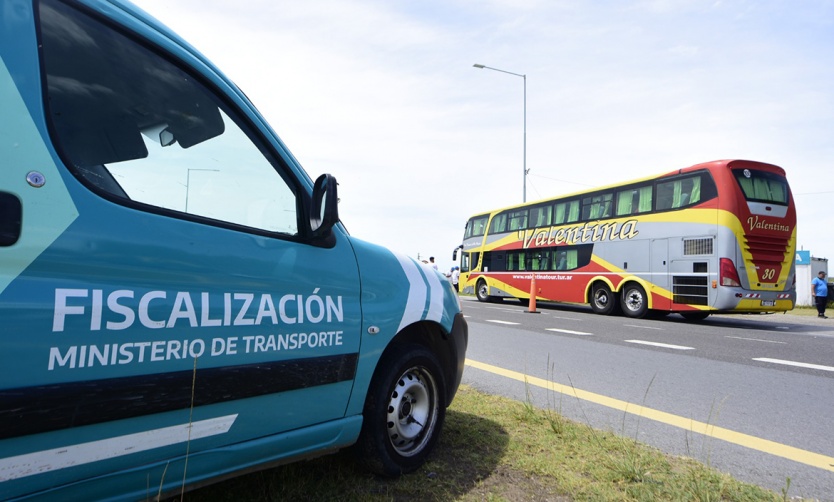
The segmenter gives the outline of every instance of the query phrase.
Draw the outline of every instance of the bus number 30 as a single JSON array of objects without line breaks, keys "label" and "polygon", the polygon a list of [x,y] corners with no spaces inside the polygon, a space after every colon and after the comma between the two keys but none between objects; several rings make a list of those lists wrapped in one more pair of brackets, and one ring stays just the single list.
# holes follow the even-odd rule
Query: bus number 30
[{"label": "bus number 30", "polygon": [[763,271],[762,275],[762,279],[765,280],[772,280],[775,278],[776,274],[776,269],[770,268],[768,268]]}]

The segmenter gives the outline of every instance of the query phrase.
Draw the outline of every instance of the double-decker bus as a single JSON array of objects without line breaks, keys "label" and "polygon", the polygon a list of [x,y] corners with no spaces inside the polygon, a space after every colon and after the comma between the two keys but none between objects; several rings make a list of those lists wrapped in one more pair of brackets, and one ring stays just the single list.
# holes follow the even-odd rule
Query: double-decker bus
[{"label": "double-decker bus", "polygon": [[696,165],[657,176],[477,214],[468,220],[462,244],[455,250],[460,252],[460,291],[484,302],[512,298],[527,302],[534,293],[536,300],[589,304],[594,312],[607,315],[620,313],[636,318],[657,314],[679,313],[688,320],[702,320],[712,313],[761,313],[790,311],[795,305],[796,212],[784,169],[771,164],[741,160],[723,160]]}]

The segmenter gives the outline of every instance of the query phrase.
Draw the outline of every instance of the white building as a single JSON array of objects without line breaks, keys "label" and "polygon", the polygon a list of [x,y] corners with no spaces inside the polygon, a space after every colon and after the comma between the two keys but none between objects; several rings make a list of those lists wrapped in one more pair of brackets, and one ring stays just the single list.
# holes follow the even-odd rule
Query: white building
[{"label": "white building", "polygon": [[828,259],[812,257],[809,250],[798,250],[796,256],[796,278],[797,306],[814,306],[814,300],[811,291],[811,281],[821,271],[825,272],[828,276]]}]

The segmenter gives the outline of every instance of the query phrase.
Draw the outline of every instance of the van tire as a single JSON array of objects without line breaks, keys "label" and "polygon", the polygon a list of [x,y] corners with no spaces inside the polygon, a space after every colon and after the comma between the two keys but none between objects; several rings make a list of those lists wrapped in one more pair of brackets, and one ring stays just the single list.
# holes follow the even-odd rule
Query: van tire
[{"label": "van tire", "polygon": [[402,344],[384,355],[374,375],[367,396],[363,414],[363,424],[357,444],[357,451],[363,463],[372,471],[378,474],[393,477],[416,470],[423,464],[433,449],[440,435],[444,421],[447,403],[445,378],[436,356],[423,346],[414,344]]}]

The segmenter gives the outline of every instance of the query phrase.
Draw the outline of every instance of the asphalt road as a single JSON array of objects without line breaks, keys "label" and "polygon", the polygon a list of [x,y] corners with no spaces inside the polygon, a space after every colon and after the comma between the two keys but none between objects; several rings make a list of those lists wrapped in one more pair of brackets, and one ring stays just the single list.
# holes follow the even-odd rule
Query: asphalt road
[{"label": "asphalt road", "polygon": [[469,324],[470,338],[464,382],[478,389],[523,401],[530,398],[536,406],[553,409],[576,421],[633,438],[667,452],[692,457],[741,479],[781,492],[790,477],[789,495],[834,502],[834,319],[785,315],[712,316],[701,322],[688,322],[676,315],[655,319],[595,316],[587,307],[537,304],[537,314],[513,301],[488,305],[463,296],[463,308]]}]

